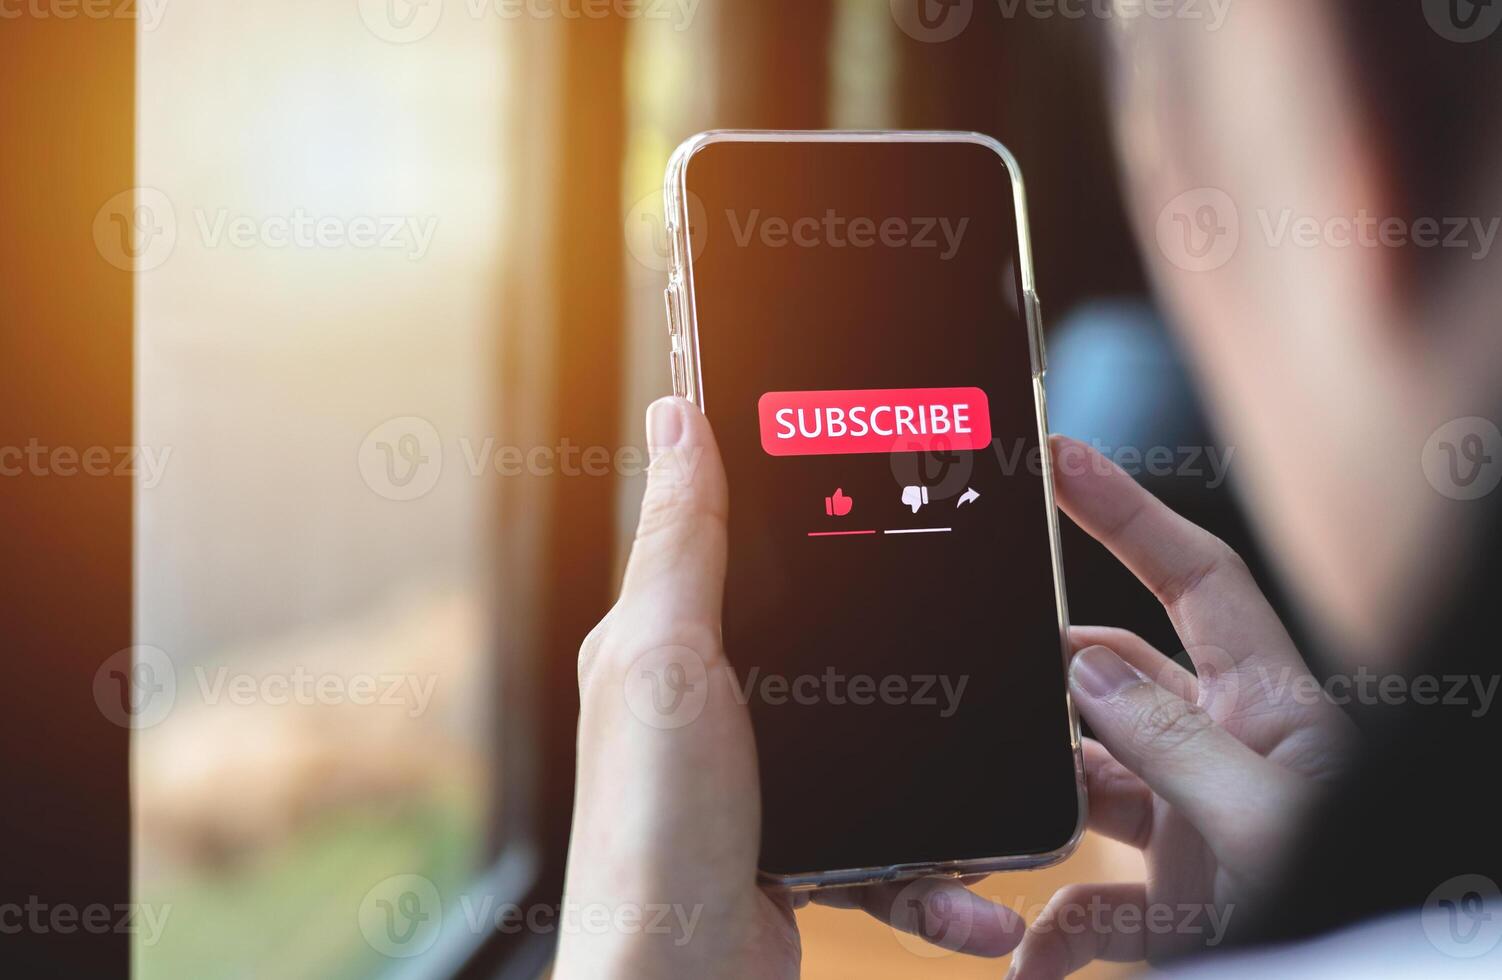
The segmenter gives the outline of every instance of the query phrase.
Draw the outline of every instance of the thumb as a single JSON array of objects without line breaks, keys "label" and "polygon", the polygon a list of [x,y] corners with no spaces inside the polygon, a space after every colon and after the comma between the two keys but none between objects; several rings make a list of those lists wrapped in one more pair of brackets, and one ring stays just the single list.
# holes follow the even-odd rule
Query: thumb
[{"label": "thumb", "polygon": [[693,919],[686,935],[648,928],[608,930],[597,938],[563,935],[557,976],[601,976],[632,962],[644,976],[664,974],[660,964],[677,964],[677,972],[695,976],[724,973],[724,944],[747,943],[745,900],[755,879],[760,836],[758,772],[751,720],[721,647],[720,616],[726,561],[726,479],[708,422],[696,407],[683,399],[662,399],[647,410],[647,441],[653,457],[620,602],[585,641],[580,653],[580,706],[575,801],[565,893],[575,909],[598,905],[627,912],[669,908]]},{"label": "thumb", "polygon": [[726,563],[726,520],[728,504],[725,474],[709,422],[698,408],[683,398],[665,398],[653,403],[647,411],[647,440],[652,459],[637,530],[622,590],[623,604],[647,606],[662,620],[718,629]]},{"label": "thumb", "polygon": [[586,639],[581,650],[579,668],[581,688],[601,662],[624,667],[649,650],[688,646],[699,660],[717,659],[727,546],[726,539],[727,492],[725,474],[709,423],[697,406],[681,398],[664,398],[653,403],[647,411],[647,443],[652,458],[637,530],[618,603]]},{"label": "thumb", "polygon": [[1247,747],[1215,722],[1206,710],[1157,684],[1106,647],[1096,645],[1081,651],[1070,665],[1070,688],[1081,714],[1117,761],[1141,778],[1153,792],[1181,811],[1221,859],[1231,864],[1266,858],[1265,842],[1256,839],[1258,830],[1268,822],[1254,816],[1291,804],[1303,795],[1302,780]]}]

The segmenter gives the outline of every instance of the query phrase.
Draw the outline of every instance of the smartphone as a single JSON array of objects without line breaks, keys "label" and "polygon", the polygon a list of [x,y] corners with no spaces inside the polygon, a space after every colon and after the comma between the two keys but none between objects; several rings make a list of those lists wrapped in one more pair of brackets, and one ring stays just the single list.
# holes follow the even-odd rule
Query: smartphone
[{"label": "smartphone", "polygon": [[1030,251],[1022,178],[1014,158],[998,141],[975,133],[719,132],[689,138],[672,156],[666,179],[666,225],[672,260],[667,296],[673,387],[707,413],[723,455],[731,496],[723,639],[752,717],[760,765],[762,828],[759,868],[765,882],[796,890],[1044,866],[1068,856],[1082,835],[1085,804],[1078,721],[1066,687],[1067,614],[1045,422],[1045,353]]}]

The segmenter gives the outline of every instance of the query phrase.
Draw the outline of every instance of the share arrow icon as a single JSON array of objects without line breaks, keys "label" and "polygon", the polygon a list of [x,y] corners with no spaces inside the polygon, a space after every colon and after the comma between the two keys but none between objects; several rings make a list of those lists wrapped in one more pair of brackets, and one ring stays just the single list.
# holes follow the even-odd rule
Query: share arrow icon
[{"label": "share arrow icon", "polygon": [[955,509],[958,509],[966,504],[972,503],[980,498],[980,494],[972,488],[969,488],[959,499]]}]

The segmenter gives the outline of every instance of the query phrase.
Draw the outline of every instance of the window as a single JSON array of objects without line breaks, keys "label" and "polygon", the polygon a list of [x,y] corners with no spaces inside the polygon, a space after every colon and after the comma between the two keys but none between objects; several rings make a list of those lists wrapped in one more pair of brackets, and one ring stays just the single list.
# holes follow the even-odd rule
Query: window
[{"label": "window", "polygon": [[137,645],[161,651],[176,683],[168,712],[141,717],[133,747],[137,900],[170,911],[166,930],[136,938],[137,977],[365,977],[438,940],[423,933],[391,945],[379,927],[386,905],[429,887],[451,903],[503,852],[501,809],[510,782],[501,755],[498,687],[507,681],[491,601],[498,471],[492,464],[506,151],[505,21],[462,16],[459,5],[419,43],[400,43],[367,18],[369,5],[209,1],[177,7],[139,37],[138,199],[151,213],[137,293],[138,437],[163,465],[137,481]]}]

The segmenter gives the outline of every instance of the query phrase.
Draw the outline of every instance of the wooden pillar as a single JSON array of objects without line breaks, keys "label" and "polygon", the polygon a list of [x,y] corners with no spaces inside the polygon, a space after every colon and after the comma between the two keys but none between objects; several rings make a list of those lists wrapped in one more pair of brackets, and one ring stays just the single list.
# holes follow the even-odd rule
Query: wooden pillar
[{"label": "wooden pillar", "polygon": [[[96,245],[95,224],[132,221],[135,19],[43,16],[27,5],[0,24],[0,153],[7,175],[0,183],[0,277],[0,506],[5,529],[0,549],[4,672],[0,690],[0,902],[22,905],[20,932],[0,936],[1,973],[32,977],[126,977],[129,969],[130,934],[83,927],[81,918],[90,907],[106,906],[112,926],[130,896],[129,728],[108,719],[95,700],[94,679],[106,659],[132,645],[132,480],[127,476],[81,476],[79,455],[103,446],[113,462],[133,442],[132,275],[119,251]],[[52,913],[71,915],[72,929],[56,926]],[[26,906],[42,908],[37,921]]]}]

